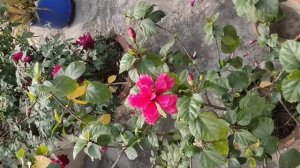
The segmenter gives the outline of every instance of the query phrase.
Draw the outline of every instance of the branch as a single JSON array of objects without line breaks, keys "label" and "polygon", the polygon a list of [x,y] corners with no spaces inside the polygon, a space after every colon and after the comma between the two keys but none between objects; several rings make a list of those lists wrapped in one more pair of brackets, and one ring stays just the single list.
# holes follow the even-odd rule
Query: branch
[{"label": "branch", "polygon": [[74,112],[70,109],[65,106],[53,93],[50,93],[50,94],[59,104],[64,110],[68,112],[72,115],[79,121],[86,125],[89,125],[85,122],[79,117],[74,113],[76,112]]},{"label": "branch", "polygon": [[128,147],[123,148],[119,153],[117,159],[111,167],[111,168],[115,168],[117,165],[122,155],[125,151],[127,148]]},{"label": "branch", "polygon": [[290,116],[297,124],[298,126],[299,124],[298,120],[294,117],[294,116],[289,110],[283,102],[284,101],[280,100],[279,101],[283,107]]}]

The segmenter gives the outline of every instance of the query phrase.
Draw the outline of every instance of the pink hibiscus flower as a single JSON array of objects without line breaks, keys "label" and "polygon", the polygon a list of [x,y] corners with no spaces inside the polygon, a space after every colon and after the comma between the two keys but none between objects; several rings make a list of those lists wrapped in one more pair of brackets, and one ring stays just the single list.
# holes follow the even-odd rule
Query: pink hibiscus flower
[{"label": "pink hibiscus flower", "polygon": [[68,156],[63,154],[64,155],[61,155],[57,156],[57,159],[51,159],[52,163],[55,164],[59,165],[61,167],[59,168],[64,168],[68,165],[70,161],[69,162]]},{"label": "pink hibiscus flower", "polygon": [[75,42],[80,46],[83,46],[83,49],[94,49],[95,47],[95,45],[96,41],[91,37],[90,33],[87,33],[82,36],[78,38],[80,39]]},{"label": "pink hibiscus flower", "polygon": [[62,67],[60,67],[62,66],[58,64],[56,65],[55,66],[52,72],[53,79],[55,76],[56,78],[56,76]]},{"label": "pink hibiscus flower", "polygon": [[23,52],[19,51],[21,52],[16,53],[12,56],[12,60],[17,63],[21,60],[23,56]]},{"label": "pink hibiscus flower", "polygon": [[[170,89],[174,87],[175,83],[175,80],[165,73],[159,76],[156,80],[154,85],[153,79],[148,75],[141,75],[136,85],[137,85],[138,89],[139,89],[139,93],[135,95],[129,95],[129,102],[131,106],[141,109],[145,120],[148,124],[153,125],[156,123],[160,116],[158,110],[158,108],[160,108],[167,113],[171,114],[175,114],[178,110],[176,106],[178,97],[177,96],[177,95],[167,93]],[[156,107],[159,105],[161,107]]]}]

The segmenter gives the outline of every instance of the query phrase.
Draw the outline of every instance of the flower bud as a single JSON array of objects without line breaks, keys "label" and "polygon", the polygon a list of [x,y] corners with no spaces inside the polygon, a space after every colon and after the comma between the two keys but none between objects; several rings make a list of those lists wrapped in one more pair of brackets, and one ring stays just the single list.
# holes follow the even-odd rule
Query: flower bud
[{"label": "flower bud", "polygon": [[194,7],[196,2],[196,0],[190,0],[190,3],[191,7]]},{"label": "flower bud", "polygon": [[25,55],[24,62],[29,63],[33,60],[32,59],[31,57],[27,55],[26,57]]},{"label": "flower bud", "polygon": [[192,74],[190,73],[189,72],[187,79],[188,82],[190,86],[193,86],[194,84],[194,78]]},{"label": "flower bud", "polygon": [[192,56],[193,59],[196,59],[197,55],[197,52],[195,50]]},{"label": "flower bud", "polygon": [[132,41],[136,41],[136,34],[135,30],[131,27],[128,29],[128,34],[130,38]]},{"label": "flower bud", "polygon": [[204,80],[204,75],[200,75],[199,80],[202,81]]},{"label": "flower bud", "polygon": [[101,152],[106,152],[108,148],[107,146],[102,146],[100,149]]}]

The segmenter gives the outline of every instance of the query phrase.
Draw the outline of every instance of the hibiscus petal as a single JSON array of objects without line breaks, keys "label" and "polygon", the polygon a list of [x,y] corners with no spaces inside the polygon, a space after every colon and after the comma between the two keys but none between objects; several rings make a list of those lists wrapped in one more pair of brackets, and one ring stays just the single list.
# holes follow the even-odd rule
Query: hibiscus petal
[{"label": "hibiscus petal", "polygon": [[147,75],[140,75],[139,79],[137,83],[138,84],[136,84],[139,89],[140,93],[143,95],[152,95],[153,93],[153,78],[152,80],[151,76]]},{"label": "hibiscus petal", "polygon": [[145,107],[144,105],[143,111],[143,115],[146,122],[150,125],[154,125],[156,123],[160,116],[156,106],[155,103],[156,102],[152,102],[148,103]]},{"label": "hibiscus petal", "polygon": [[149,98],[144,96],[140,94],[136,94],[138,95],[129,95],[129,98],[128,99],[131,106],[133,107],[142,109],[146,104],[150,102],[150,99]]},{"label": "hibiscus petal", "polygon": [[169,90],[173,87],[175,86],[175,80],[168,75],[169,74],[164,73],[160,75],[157,79],[155,85],[157,93],[161,93],[165,92]]},{"label": "hibiscus petal", "polygon": [[158,99],[156,99],[159,104],[164,111],[170,114],[173,114],[177,113],[178,110],[176,105],[177,103],[178,97],[176,95],[170,94],[166,94],[168,95],[161,95],[156,98]]}]

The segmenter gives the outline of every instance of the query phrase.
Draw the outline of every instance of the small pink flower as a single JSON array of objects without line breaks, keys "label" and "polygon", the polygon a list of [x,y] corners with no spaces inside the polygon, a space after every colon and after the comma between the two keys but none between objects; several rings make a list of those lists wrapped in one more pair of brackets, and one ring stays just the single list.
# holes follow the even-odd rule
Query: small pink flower
[{"label": "small pink flower", "polygon": [[192,8],[193,7],[196,5],[196,0],[190,0],[190,4]]},{"label": "small pink flower", "polygon": [[96,41],[91,37],[90,33],[87,33],[82,36],[78,38],[80,39],[75,42],[78,44],[78,45],[84,47],[82,48],[86,50],[89,49],[94,49],[95,47],[95,45]]},{"label": "small pink flower", "polygon": [[128,29],[128,34],[130,38],[132,41],[136,41],[136,34],[135,30],[131,27]]},{"label": "small pink flower", "polygon": [[60,67],[62,66],[58,64],[56,65],[55,66],[52,72],[52,76],[55,77],[56,77],[56,76],[62,67]]},{"label": "small pink flower", "polygon": [[27,63],[29,63],[33,60],[32,59],[31,57],[27,55],[27,57],[26,55],[23,61]]},{"label": "small pink flower", "polygon": [[51,159],[52,163],[57,164],[61,167],[59,168],[64,168],[68,165],[70,161],[69,162],[68,156],[63,154],[64,155],[61,155],[57,156],[57,159]]},{"label": "small pink flower", "polygon": [[109,147],[103,146],[100,148],[101,153],[102,152],[106,152],[108,148]]},{"label": "small pink flower", "polygon": [[160,117],[157,106],[158,105],[160,106],[162,110],[170,114],[175,114],[178,110],[176,105],[177,103],[177,99],[178,99],[177,95],[165,93],[167,92],[172,88],[175,86],[175,80],[165,73],[161,74],[156,80],[154,85],[154,82],[150,75],[141,75],[136,85],[137,85],[138,89],[139,89],[139,93],[135,95],[129,95],[129,101],[130,105],[136,108],[138,108],[142,110],[144,118],[147,123],[151,125],[154,125]]},{"label": "small pink flower", "polygon": [[12,56],[12,60],[17,63],[21,60],[23,56],[23,52],[19,51],[21,52],[16,53]]}]

